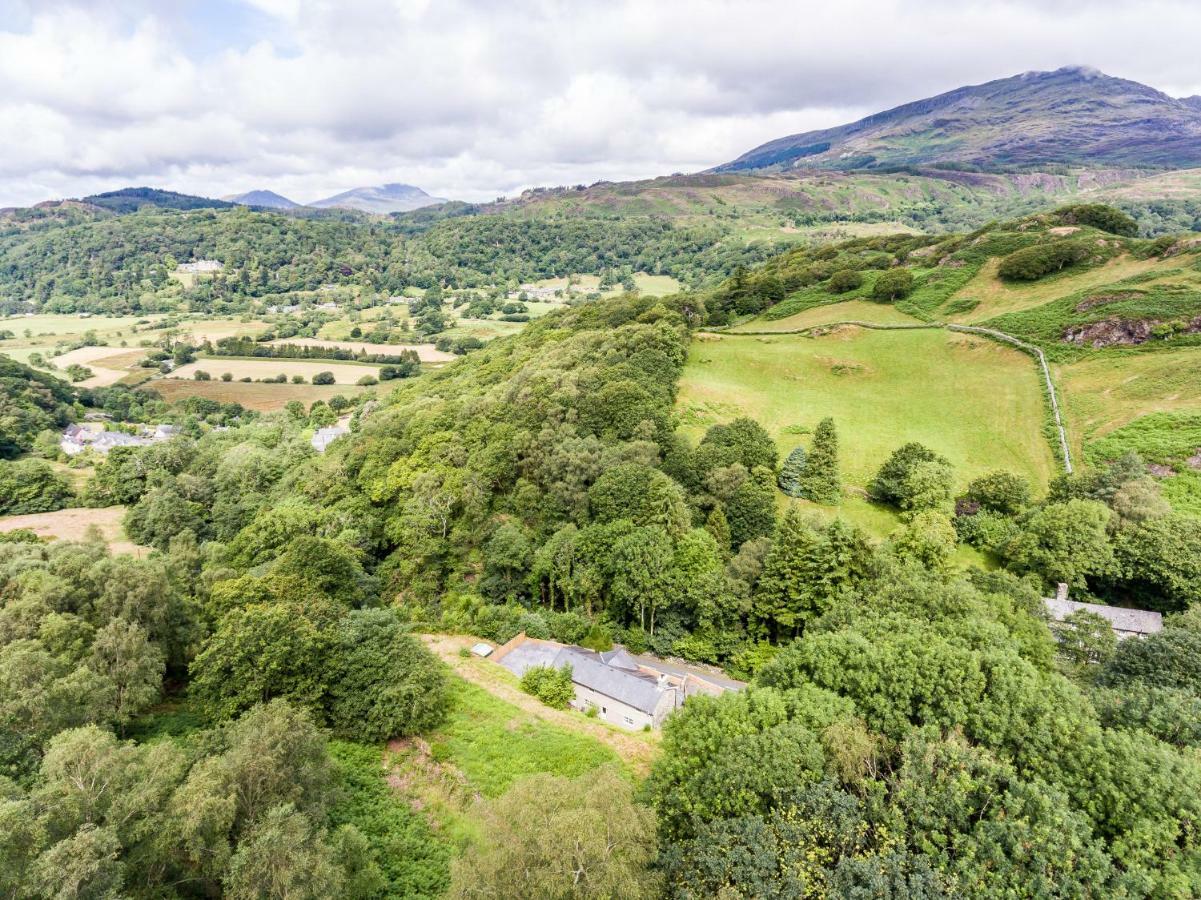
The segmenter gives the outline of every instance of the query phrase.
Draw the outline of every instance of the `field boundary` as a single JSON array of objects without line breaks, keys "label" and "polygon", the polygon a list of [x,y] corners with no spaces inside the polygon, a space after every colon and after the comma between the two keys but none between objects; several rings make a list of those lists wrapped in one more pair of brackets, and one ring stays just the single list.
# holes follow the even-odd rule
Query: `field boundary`
[{"label": "field boundary", "polygon": [[1006,342],[1034,357],[1042,373],[1048,404],[1059,445],[1059,454],[1065,472],[1070,476],[1074,470],[1070,447],[1058,400],[1058,394],[1043,350],[1016,337],[995,329],[977,326],[938,322],[922,323],[875,323],[858,320],[845,320],[791,330],[763,332],[757,331],[729,331],[721,329],[700,329],[696,333],[726,336],[745,337],[766,337],[786,335],[805,335],[845,326],[851,326],[877,330],[925,330],[938,329],[975,334]]}]

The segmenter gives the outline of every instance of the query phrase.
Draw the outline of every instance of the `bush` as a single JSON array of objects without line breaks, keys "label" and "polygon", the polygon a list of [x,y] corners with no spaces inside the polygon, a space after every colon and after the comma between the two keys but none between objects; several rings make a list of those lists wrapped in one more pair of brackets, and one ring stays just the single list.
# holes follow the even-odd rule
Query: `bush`
[{"label": "bush", "polygon": [[833,273],[827,283],[827,290],[833,294],[842,294],[859,288],[863,283],[863,277],[858,271],[850,269],[843,269]]},{"label": "bush", "polygon": [[48,463],[38,459],[23,459],[13,462],[0,460],[0,514],[26,514],[52,511],[62,509],[74,496],[69,482]]},{"label": "bush", "polygon": [[232,382],[232,373],[228,372],[224,372],[220,377],[221,382]]},{"label": "bush", "polygon": [[533,666],[526,670],[521,679],[520,684],[522,690],[537,698],[550,707],[565,710],[576,694],[572,680],[572,668],[568,666],[558,669],[552,666]]},{"label": "bush", "polygon": [[378,380],[375,376],[369,375],[365,375],[356,382],[358,386],[370,386],[378,384]]},{"label": "bush", "polygon": [[872,289],[872,296],[874,300],[889,302],[908,296],[913,291],[914,281],[911,271],[906,268],[895,268],[882,273],[876,281]]},{"label": "bush", "polygon": [[998,274],[1002,279],[1033,281],[1081,261],[1086,257],[1088,252],[1084,246],[1075,241],[1058,241],[1053,243],[1041,244],[1015,251],[1002,259],[998,269]]},{"label": "bush", "polygon": [[207,372],[203,370],[195,370],[193,377],[195,381],[211,381],[211,375]]},{"label": "bush", "polygon": [[329,385],[335,383],[335,378],[332,372],[326,371],[315,373],[312,377],[312,383],[315,385]]},{"label": "bush", "polygon": [[1103,204],[1081,204],[1062,208],[1057,211],[1058,218],[1066,224],[1075,224],[1093,227],[1112,234],[1130,237],[1137,236],[1138,226],[1134,219],[1120,210]]}]

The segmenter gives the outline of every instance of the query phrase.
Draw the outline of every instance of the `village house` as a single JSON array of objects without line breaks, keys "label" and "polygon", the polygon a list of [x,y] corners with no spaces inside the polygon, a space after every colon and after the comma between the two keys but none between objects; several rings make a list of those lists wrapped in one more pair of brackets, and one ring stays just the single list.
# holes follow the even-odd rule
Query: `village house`
[{"label": "village house", "polygon": [[181,273],[196,274],[211,274],[223,271],[223,264],[216,260],[201,259],[179,265],[177,271]]},{"label": "village house", "polygon": [[114,447],[129,446],[144,446],[172,439],[180,433],[180,427],[175,425],[142,426],[139,434],[129,434],[125,432],[104,430],[102,425],[94,423],[90,425],[70,424],[62,433],[59,444],[61,451],[71,457],[90,449],[105,456]]},{"label": "village house", "polygon": [[339,423],[335,425],[317,429],[311,440],[311,445],[316,452],[323,453],[331,443],[341,437],[350,433],[350,429],[344,424]]},{"label": "village house", "polygon": [[1163,631],[1162,615],[1158,612],[1068,600],[1068,584],[1059,583],[1055,598],[1044,598],[1044,605],[1050,618],[1055,621],[1061,621],[1075,612],[1086,611],[1100,616],[1108,621],[1118,640],[1122,640],[1133,637],[1143,637]]},{"label": "village house", "polygon": [[497,649],[490,658],[519,677],[534,666],[570,667],[575,691],[571,706],[584,713],[594,709],[597,717],[613,725],[632,730],[661,727],[664,720],[688,698],[698,694],[717,695],[729,690],[740,690],[744,684],[687,664],[667,662],[648,655],[635,656],[620,646],[604,653],[552,641],[529,638],[523,632]]}]

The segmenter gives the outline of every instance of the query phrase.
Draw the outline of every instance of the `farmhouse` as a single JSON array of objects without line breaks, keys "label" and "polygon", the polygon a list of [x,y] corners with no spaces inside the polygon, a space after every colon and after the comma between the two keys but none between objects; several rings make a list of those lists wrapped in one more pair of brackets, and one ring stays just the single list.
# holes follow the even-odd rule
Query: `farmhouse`
[{"label": "farmhouse", "polygon": [[179,265],[177,271],[181,273],[200,274],[210,274],[223,271],[223,264],[216,260],[201,259]]},{"label": "farmhouse", "polygon": [[1134,637],[1141,637],[1160,632],[1162,628],[1162,615],[1158,612],[1118,607],[1068,600],[1068,585],[1060,583],[1055,598],[1044,598],[1044,605],[1050,617],[1057,622],[1076,612],[1087,611],[1100,616],[1108,621],[1118,640]]},{"label": "farmhouse", "polygon": [[698,694],[719,694],[727,690],[741,690],[742,683],[681,664],[667,663],[650,656],[635,656],[620,647],[601,653],[580,647],[519,635],[495,651],[491,658],[519,677],[534,666],[571,667],[575,693],[571,706],[581,711],[595,710],[598,718],[620,727],[636,730],[646,727],[658,728],[669,714],[682,705],[688,697]]},{"label": "farmhouse", "polygon": [[89,426],[73,424],[67,427],[60,437],[59,447],[68,456],[75,456],[89,449],[106,456],[113,447],[134,446],[143,446],[172,439],[180,433],[180,426],[172,425],[142,426],[141,433],[136,435],[123,432],[102,430],[98,425]]}]

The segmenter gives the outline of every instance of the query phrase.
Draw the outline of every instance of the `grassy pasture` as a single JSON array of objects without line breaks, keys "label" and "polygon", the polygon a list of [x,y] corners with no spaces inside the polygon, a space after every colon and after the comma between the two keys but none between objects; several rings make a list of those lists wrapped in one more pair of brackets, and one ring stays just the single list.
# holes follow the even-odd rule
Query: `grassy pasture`
[{"label": "grassy pasture", "polygon": [[238,403],[247,408],[262,412],[270,412],[284,408],[289,401],[296,400],[308,406],[316,400],[327,400],[338,394],[349,397],[371,388],[349,385],[273,384],[191,380],[162,378],[145,385],[144,389],[158,393],[166,402],[173,402],[187,397],[197,396],[223,403]]},{"label": "grassy pasture", "polygon": [[[825,415],[833,416],[839,430],[842,475],[852,494],[863,490],[892,450],[909,441],[919,441],[947,457],[955,466],[959,484],[999,467],[1023,474],[1040,488],[1055,473],[1055,460],[1044,433],[1045,408],[1036,368],[1027,355],[984,339],[937,330],[873,331],[847,326],[820,337],[798,336],[761,337],[703,336],[692,345],[682,380],[678,409],[684,431],[697,440],[709,425],[747,414],[762,422],[785,453],[810,439],[806,436]],[[894,516],[853,496],[844,501],[842,512],[879,535],[888,533],[897,524]]]},{"label": "grassy pasture", "polygon": [[128,553],[138,556],[144,556],[148,550],[129,541],[124,532],[122,522],[126,510],[122,505],[104,508],[70,508],[52,512],[0,517],[0,533],[21,529],[29,529],[43,537],[66,541],[84,541],[90,526],[96,526],[112,553]]},{"label": "grassy pasture", "polygon": [[406,350],[415,350],[423,363],[445,363],[456,359],[454,354],[437,350],[432,344],[385,344],[348,340],[329,340],[299,337],[274,339],[270,345],[293,345],[348,350],[370,354],[397,355]]},{"label": "grassy pasture", "polygon": [[861,299],[855,299],[816,306],[780,319],[755,319],[730,329],[730,333],[751,332],[787,332],[847,321],[862,321],[884,324],[911,324],[920,321],[889,304],[879,303]]},{"label": "grassy pasture", "polygon": [[302,375],[308,382],[316,373],[331,372],[337,385],[355,385],[358,380],[366,375],[378,375],[380,366],[338,361],[279,359],[245,359],[233,357],[206,357],[179,367],[164,379],[191,379],[195,371],[202,370],[217,378],[228,371],[235,380],[245,377],[257,379],[268,378],[281,374],[289,376]]}]

